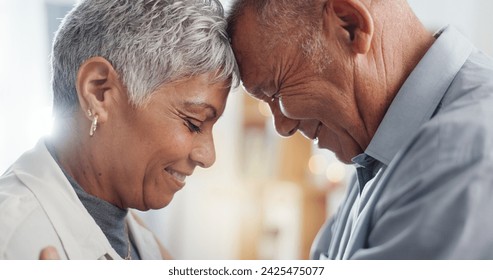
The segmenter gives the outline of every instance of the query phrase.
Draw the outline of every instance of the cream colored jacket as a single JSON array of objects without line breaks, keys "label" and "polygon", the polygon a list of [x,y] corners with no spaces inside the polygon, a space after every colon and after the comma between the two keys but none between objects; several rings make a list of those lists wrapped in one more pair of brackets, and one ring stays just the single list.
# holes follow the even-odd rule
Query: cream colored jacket
[{"label": "cream colored jacket", "polygon": [[[23,154],[0,179],[0,259],[38,259],[41,250],[50,245],[56,247],[62,259],[121,259],[112,247],[102,231],[79,200],[75,192],[60,168],[46,148],[44,140],[40,140],[35,148]],[[136,219],[133,213],[127,216],[129,231],[142,259],[162,259],[159,243],[151,232],[142,226]]]}]

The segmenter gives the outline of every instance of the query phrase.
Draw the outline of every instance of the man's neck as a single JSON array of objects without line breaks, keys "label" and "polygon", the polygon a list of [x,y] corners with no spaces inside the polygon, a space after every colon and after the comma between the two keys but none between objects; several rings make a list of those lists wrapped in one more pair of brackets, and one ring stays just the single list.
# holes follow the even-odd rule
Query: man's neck
[{"label": "man's neck", "polygon": [[[375,24],[375,35],[370,53],[360,59],[357,63],[358,67],[357,71],[361,72],[359,81],[357,81],[357,97],[362,116],[364,120],[368,135],[372,138],[376,132],[387,110],[407,78],[431,46],[435,40],[431,32],[426,29],[409,8],[409,10],[401,9],[400,13],[391,15],[385,19],[379,19]],[[394,25],[388,26],[390,21]]]}]

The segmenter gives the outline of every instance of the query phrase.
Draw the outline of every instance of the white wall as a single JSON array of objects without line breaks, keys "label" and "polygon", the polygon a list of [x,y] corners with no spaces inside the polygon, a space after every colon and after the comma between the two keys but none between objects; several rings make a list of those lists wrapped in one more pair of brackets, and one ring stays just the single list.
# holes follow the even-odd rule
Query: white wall
[{"label": "white wall", "polygon": [[480,49],[492,56],[493,56],[493,1],[489,0],[470,0],[466,1],[460,0],[407,0],[417,15],[430,30],[436,30],[446,25],[450,24],[456,27]]},{"label": "white wall", "polygon": [[48,54],[49,54],[43,1],[36,0],[14,1],[0,0],[0,112],[0,174],[25,150],[34,145],[41,134],[49,130],[51,126],[51,103],[48,68]]}]

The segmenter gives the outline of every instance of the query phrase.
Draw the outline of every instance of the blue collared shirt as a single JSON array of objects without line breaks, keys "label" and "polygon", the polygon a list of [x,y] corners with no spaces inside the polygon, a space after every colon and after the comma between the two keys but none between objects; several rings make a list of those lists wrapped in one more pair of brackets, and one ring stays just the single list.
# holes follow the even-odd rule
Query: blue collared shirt
[{"label": "blue collared shirt", "polygon": [[346,197],[336,213],[321,230],[312,249],[312,258],[317,259],[493,259],[493,154],[493,60],[479,51],[453,27],[446,27],[405,82],[393,101],[365,153],[352,159],[358,168],[357,175],[351,180]]}]

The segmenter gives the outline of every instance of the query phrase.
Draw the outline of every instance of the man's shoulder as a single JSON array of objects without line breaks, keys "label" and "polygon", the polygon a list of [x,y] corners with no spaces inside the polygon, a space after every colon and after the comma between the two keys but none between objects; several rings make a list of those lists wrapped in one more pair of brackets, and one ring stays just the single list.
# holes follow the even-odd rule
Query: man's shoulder
[{"label": "man's shoulder", "polygon": [[443,108],[430,120],[424,124],[416,136],[423,138],[422,144],[424,147],[429,146],[430,152],[440,153],[441,159],[444,160],[451,157],[456,158],[482,158],[486,156],[491,157],[493,148],[493,106],[493,71],[489,83],[473,83],[468,85],[464,84],[457,91],[463,91],[453,101],[448,104],[443,104]]},{"label": "man's shoulder", "polygon": [[418,153],[423,152],[421,158],[440,161],[455,160],[469,160],[490,157],[493,150],[493,106],[493,60],[479,51],[474,51],[463,65],[448,88],[437,109],[434,116],[423,124],[408,148],[411,153]]},{"label": "man's shoulder", "polygon": [[493,113],[493,59],[482,53],[477,51],[472,53],[468,60],[464,64],[454,78],[441,102],[441,106],[437,115],[445,115],[451,117],[461,117],[464,121],[475,122],[480,122],[485,117],[490,117]]},{"label": "man's shoulder", "polygon": [[448,108],[444,110],[423,125],[403,153],[401,160],[409,159],[421,165],[429,165],[426,169],[436,164],[451,163],[458,165],[468,165],[474,161],[493,161],[493,122],[489,121],[493,118],[493,97],[487,102],[483,103],[465,104],[466,102],[459,101],[456,108]]},{"label": "man's shoulder", "polygon": [[493,173],[483,174],[483,171],[493,168],[493,122],[489,121],[493,118],[493,98],[486,97],[480,100],[489,100],[485,102],[479,102],[480,99],[471,98],[465,95],[440,110],[433,118],[423,124],[416,134],[391,162],[387,169],[386,184],[393,186],[385,192],[394,200],[404,194],[419,191],[418,185],[422,185],[429,191],[440,186],[437,182],[445,181],[449,178],[462,176],[469,178],[480,178],[486,182],[488,176],[493,176]]}]

